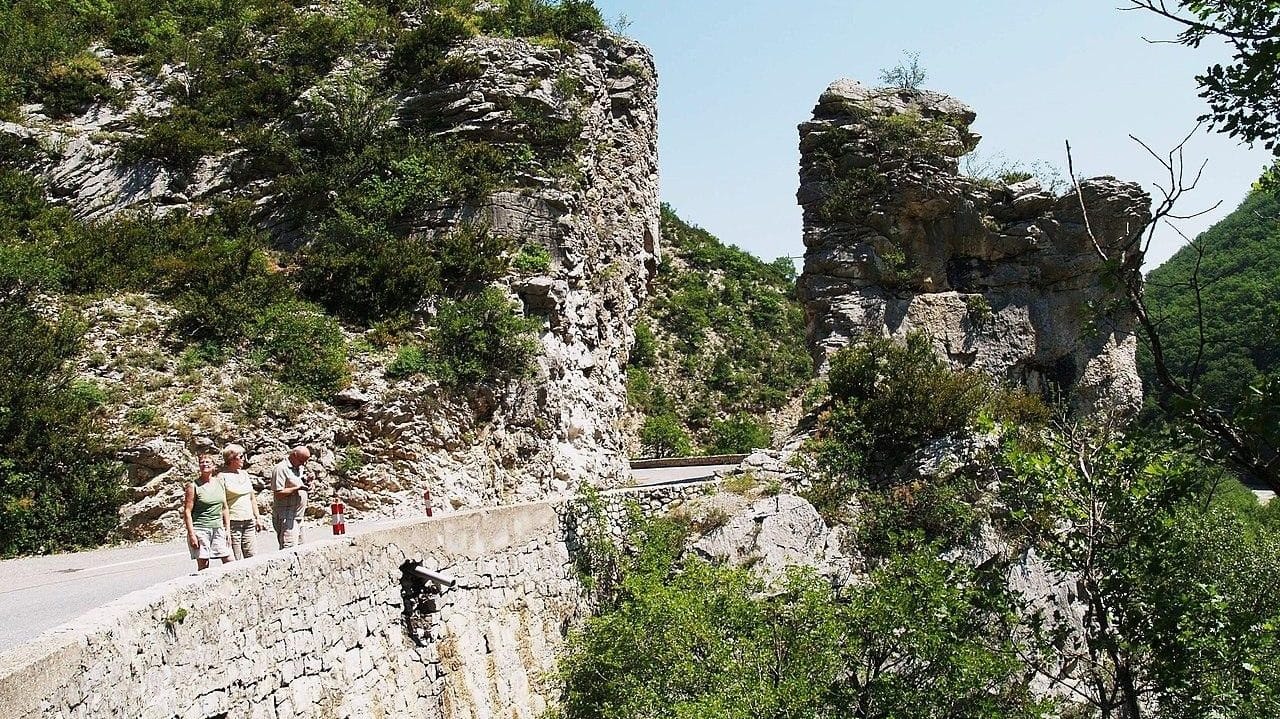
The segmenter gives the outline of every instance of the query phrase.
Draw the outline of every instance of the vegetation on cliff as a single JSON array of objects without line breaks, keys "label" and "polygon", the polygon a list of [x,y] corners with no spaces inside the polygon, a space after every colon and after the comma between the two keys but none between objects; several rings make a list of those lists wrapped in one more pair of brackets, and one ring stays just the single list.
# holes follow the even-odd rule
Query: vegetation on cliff
[{"label": "vegetation on cliff", "polygon": [[779,427],[778,413],[802,395],[813,370],[805,347],[803,311],[793,297],[795,274],[791,259],[783,257],[768,264],[737,248],[725,244],[705,230],[682,221],[671,207],[663,206],[661,222],[663,256],[639,325],[628,369],[628,400],[644,417],[639,437],[644,455],[675,456],[704,451],[711,453],[734,453],[769,446],[772,433]]},{"label": "vegetation on cliff", "polygon": [[[807,454],[806,479],[850,529],[848,547],[860,565],[860,576],[840,587],[798,571],[781,583],[765,584],[748,570],[712,565],[685,550],[684,535],[669,525],[640,525],[629,551],[614,552],[616,578],[602,596],[602,612],[574,637],[562,666],[562,712],[566,717],[739,716],[970,717],[974,716],[1256,717],[1280,710],[1276,670],[1280,649],[1280,610],[1269,600],[1280,572],[1280,516],[1194,457],[1174,436],[1053,421],[1038,402],[1002,392],[980,376],[950,373],[920,340],[899,347],[876,337],[833,358],[831,388]],[[1040,562],[1045,582],[1061,582],[1062,594],[1014,581]],[[951,457],[926,477],[915,470],[921,455]]]},{"label": "vegetation on cliff", "polygon": [[96,385],[77,381],[67,362],[80,350],[82,329],[72,316],[64,314],[49,316],[36,310],[34,291],[17,283],[0,268],[0,518],[0,556],[102,543],[117,523],[116,508],[122,498],[118,468],[103,441],[98,414],[103,397]]},{"label": "vegetation on cliff", "polygon": [[[414,231],[428,210],[476,202],[498,189],[518,187],[533,177],[573,183],[582,125],[516,99],[503,105],[513,127],[502,137],[440,138],[441,125],[430,112],[393,123],[391,99],[477,78],[477,68],[449,57],[449,51],[475,35],[522,37],[561,48],[580,32],[603,29],[600,14],[588,0],[508,0],[483,5],[457,0],[429,4],[360,0],[323,8],[276,0],[135,0],[107,3],[54,3],[20,0],[0,8],[0,119],[24,121],[29,102],[55,120],[130,100],[110,74],[131,76],[170,102],[155,105],[159,114],[136,116],[115,157],[125,167],[159,166],[190,183],[213,156],[227,164],[229,184],[254,191],[156,217],[149,210],[84,221],[50,198],[41,180],[28,172],[49,149],[11,133],[0,134],[0,265],[7,347],[44,348],[39,372],[15,360],[0,368],[0,386],[15,388],[0,407],[6,429],[0,432],[0,499],[13,534],[0,535],[0,553],[48,550],[102,541],[113,527],[121,496],[114,486],[93,415],[67,386],[78,334],[50,308],[81,305],[118,292],[145,292],[176,311],[176,319],[163,329],[166,345],[189,372],[235,359],[302,400],[329,398],[350,381],[349,354],[376,343],[401,349],[388,377],[424,372],[449,389],[526,373],[537,350],[539,324],[492,286],[509,274],[513,261],[527,264],[540,256],[480,223],[463,222],[452,232]],[[371,340],[350,345],[345,336],[364,331]],[[555,86],[566,96],[577,91],[567,80]],[[42,381],[49,386],[38,395],[22,394]]]}]

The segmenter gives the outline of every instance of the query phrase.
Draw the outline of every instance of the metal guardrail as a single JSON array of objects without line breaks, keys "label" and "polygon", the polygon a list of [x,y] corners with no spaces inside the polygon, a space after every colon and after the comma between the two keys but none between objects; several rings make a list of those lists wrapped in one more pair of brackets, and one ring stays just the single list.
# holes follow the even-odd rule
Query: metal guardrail
[{"label": "metal guardrail", "polygon": [[630,469],[647,469],[689,466],[702,466],[732,464],[739,464],[749,455],[745,454],[733,454],[731,455],[718,455],[691,457],[676,457],[631,459],[630,464]]}]

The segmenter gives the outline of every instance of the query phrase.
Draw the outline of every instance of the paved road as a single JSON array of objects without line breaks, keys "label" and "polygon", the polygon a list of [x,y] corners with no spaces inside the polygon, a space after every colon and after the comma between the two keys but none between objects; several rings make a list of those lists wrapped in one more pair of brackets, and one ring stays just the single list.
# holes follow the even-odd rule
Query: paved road
[{"label": "paved road", "polygon": [[[83,552],[0,561],[0,652],[32,639],[44,631],[70,621],[88,611],[132,592],[194,571],[194,562],[190,558],[184,541],[180,537],[170,542],[135,544]],[[709,466],[637,470],[633,472],[636,484],[646,486],[668,482],[691,481],[712,477],[717,469],[724,469],[734,465]],[[258,549],[261,554],[277,553],[274,534],[269,531],[258,535]],[[396,522],[350,523],[348,533],[354,535]],[[308,526],[312,542],[330,535],[325,525]]]},{"label": "paved road", "polygon": [[[94,608],[137,590],[196,571],[183,537],[164,543],[141,543],[88,551],[0,561],[0,652],[35,638],[42,632],[67,622]],[[258,554],[278,553],[274,532],[268,531],[257,534]],[[308,526],[308,539],[313,541],[332,536],[327,526],[313,523]],[[348,534],[357,534],[403,520],[348,525]],[[212,572],[221,566],[215,561]]]},{"label": "paved road", "polygon": [[738,466],[736,464],[716,465],[644,469],[636,469],[631,471],[636,484],[640,486],[646,486],[671,482],[693,481],[712,478],[717,471],[729,469]]}]

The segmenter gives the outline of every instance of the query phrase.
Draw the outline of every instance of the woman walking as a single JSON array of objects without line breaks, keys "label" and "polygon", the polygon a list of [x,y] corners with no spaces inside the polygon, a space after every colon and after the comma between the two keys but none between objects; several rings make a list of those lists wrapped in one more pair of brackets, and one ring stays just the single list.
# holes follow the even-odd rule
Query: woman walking
[{"label": "woman walking", "polygon": [[256,496],[251,478],[243,468],[245,457],[245,449],[237,444],[230,444],[223,451],[224,468],[218,476],[225,488],[230,520],[230,539],[231,549],[236,560],[252,557],[256,552],[255,533],[265,528],[259,514]]},{"label": "woman walking", "polygon": [[205,570],[209,565],[210,559],[219,558],[224,564],[232,560],[227,540],[229,532],[229,517],[224,486],[214,475],[216,464],[212,456],[202,454],[199,458],[199,476],[185,488],[183,514],[191,556],[197,563],[197,570]]}]

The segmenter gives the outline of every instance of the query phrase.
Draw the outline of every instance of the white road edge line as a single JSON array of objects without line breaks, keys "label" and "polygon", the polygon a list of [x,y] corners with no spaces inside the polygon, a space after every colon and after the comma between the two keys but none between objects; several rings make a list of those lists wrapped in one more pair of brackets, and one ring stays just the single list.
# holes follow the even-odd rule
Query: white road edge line
[{"label": "white road edge line", "polygon": [[[94,565],[77,570],[86,572],[128,565],[138,563],[166,559],[176,557],[189,556],[189,552],[179,552],[175,553],[161,555],[100,565]],[[64,572],[67,570],[60,570]]]}]

